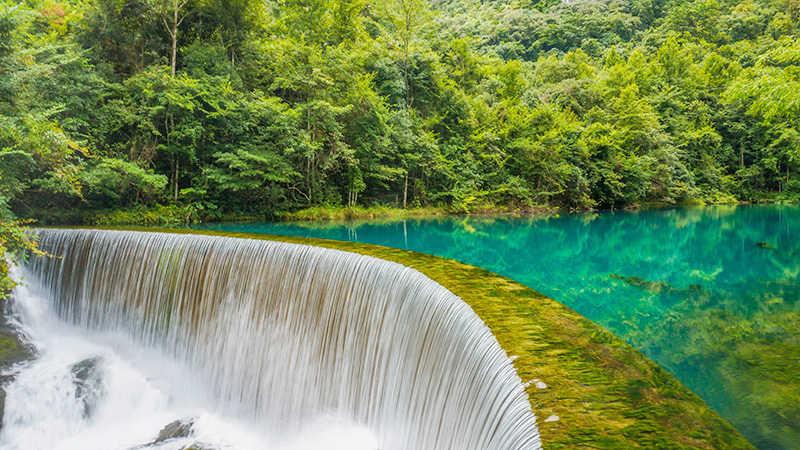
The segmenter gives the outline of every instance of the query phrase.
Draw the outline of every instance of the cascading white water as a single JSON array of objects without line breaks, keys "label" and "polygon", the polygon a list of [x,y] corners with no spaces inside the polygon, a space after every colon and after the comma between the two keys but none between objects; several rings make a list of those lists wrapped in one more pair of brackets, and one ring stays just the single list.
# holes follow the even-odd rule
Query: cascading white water
[{"label": "cascading white water", "polygon": [[[356,254],[302,245],[208,236],[118,231],[39,229],[40,247],[56,257],[36,257],[24,269],[31,292],[16,292],[14,309],[40,351],[38,359],[23,368],[8,389],[5,427],[0,435],[0,445],[24,449],[25,433],[36,436],[36,421],[50,421],[56,429],[38,433],[76,442],[75,449],[82,438],[91,439],[98,422],[113,430],[113,424],[147,422],[140,434],[100,448],[131,448],[131,442],[146,443],[161,426],[177,417],[194,417],[193,438],[219,448],[334,448],[369,449],[396,450],[454,449],[524,450],[541,448],[533,413],[520,379],[489,329],[462,300],[417,271],[398,264]],[[59,396],[68,390],[70,402],[55,412],[35,403]],[[50,299],[52,313],[36,311],[37,299]],[[183,448],[188,442],[180,439],[159,444],[159,448]],[[234,429],[241,443],[209,430]],[[129,399],[113,397],[120,391],[135,393]],[[83,388],[75,395],[76,377]],[[33,393],[36,384],[49,386]],[[36,380],[44,374],[54,379]]]}]

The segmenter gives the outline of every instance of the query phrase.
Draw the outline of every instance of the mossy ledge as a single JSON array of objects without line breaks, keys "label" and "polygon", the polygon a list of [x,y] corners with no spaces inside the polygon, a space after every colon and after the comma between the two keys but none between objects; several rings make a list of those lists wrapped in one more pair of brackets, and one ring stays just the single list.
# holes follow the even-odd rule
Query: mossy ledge
[{"label": "mossy ledge", "polygon": [[[545,449],[755,449],[736,430],[683,385],[641,353],[612,334],[565,306],[519,283],[486,270],[452,260],[411,251],[357,243],[285,236],[230,232],[130,227],[93,227],[98,229],[200,234],[296,243],[348,251],[397,262],[420,271],[466,301],[491,329],[508,354],[516,357],[514,364],[523,381],[540,380],[548,386],[542,389],[532,382],[526,389],[535,413]],[[560,420],[544,422],[551,415],[557,416]]]}]

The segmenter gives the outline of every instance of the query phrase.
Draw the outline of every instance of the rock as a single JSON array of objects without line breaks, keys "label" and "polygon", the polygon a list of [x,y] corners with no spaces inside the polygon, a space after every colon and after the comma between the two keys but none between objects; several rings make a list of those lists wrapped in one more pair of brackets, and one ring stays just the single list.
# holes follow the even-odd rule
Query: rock
[{"label": "rock", "polygon": [[70,369],[76,380],[82,383],[85,383],[93,378],[97,377],[99,372],[98,368],[100,361],[100,357],[92,357],[75,364]]},{"label": "rock", "polygon": [[7,327],[0,325],[0,370],[9,367],[14,364],[30,359],[33,355],[32,349],[22,341],[16,332],[11,327]]},{"label": "rock", "polygon": [[4,410],[6,393],[4,389],[0,388],[0,429],[2,429],[3,425]]},{"label": "rock", "polygon": [[159,433],[156,439],[153,443],[158,444],[168,440],[189,437],[192,433],[192,428],[194,424],[194,420],[182,421],[184,420],[177,420],[165,426]]},{"label": "rock", "polygon": [[559,417],[556,415],[551,415],[546,419],[545,418],[544,422],[555,422],[559,420]]},{"label": "rock", "polygon": [[664,294],[683,297],[698,302],[707,302],[711,297],[712,293],[700,285],[692,284],[683,289],[675,287],[663,281],[652,281],[633,276],[627,277],[616,274],[610,274],[608,277],[622,281],[632,286],[654,294]]},{"label": "rock", "polygon": [[758,247],[768,249],[775,249],[775,247],[771,244],[764,242],[757,242],[756,245]]},{"label": "rock", "polygon": [[72,366],[70,371],[73,373],[76,392],[76,397],[82,400],[84,408],[84,417],[90,417],[103,395],[103,387],[101,373],[99,366],[101,361],[100,357],[93,357],[82,361]]},{"label": "rock", "polygon": [[659,293],[664,292],[669,293],[675,289],[663,281],[651,281],[638,277],[633,276],[631,277],[626,277],[616,274],[610,274],[609,277],[620,280],[630,285],[647,291],[653,293]]}]

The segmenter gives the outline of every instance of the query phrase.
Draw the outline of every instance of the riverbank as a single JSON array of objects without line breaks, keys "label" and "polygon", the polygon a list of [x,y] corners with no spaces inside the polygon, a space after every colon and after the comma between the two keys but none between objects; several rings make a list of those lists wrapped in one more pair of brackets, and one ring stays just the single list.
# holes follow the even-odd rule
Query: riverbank
[{"label": "riverbank", "polygon": [[449,215],[482,215],[533,214],[554,214],[560,212],[558,208],[544,206],[521,208],[497,205],[484,205],[467,211],[445,207],[414,207],[405,209],[391,206],[364,207],[360,206],[351,207],[333,206],[319,206],[281,214],[276,219],[283,221],[320,221],[343,220],[368,220],[373,219],[386,220],[419,217],[431,217]]},{"label": "riverbank", "polygon": [[[453,215],[468,216],[509,215],[552,215],[567,212],[587,212],[603,210],[585,208],[576,210],[550,205],[535,205],[522,207],[513,205],[491,204],[472,205],[468,208],[458,208],[447,206],[427,206],[403,208],[393,205],[362,206],[322,205],[290,211],[266,211],[262,214],[209,210],[197,204],[171,205],[154,204],[149,206],[141,205],[131,208],[88,211],[52,209],[28,211],[38,225],[52,226],[71,225],[104,226],[177,226],[204,223],[251,222],[270,222],[274,221],[291,222],[364,220],[396,220]],[[691,206],[766,204],[800,204],[800,195],[783,193],[761,193],[750,200],[739,200],[728,194],[717,194],[697,199],[690,199],[681,203],[674,203],[651,201],[633,203],[617,209],[631,210]]]}]

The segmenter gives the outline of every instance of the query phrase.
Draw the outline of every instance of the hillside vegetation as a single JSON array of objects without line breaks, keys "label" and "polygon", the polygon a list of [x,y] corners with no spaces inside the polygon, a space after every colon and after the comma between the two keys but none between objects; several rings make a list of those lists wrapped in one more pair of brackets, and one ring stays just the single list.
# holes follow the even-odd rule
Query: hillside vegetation
[{"label": "hillside vegetation", "polygon": [[7,224],[16,217],[63,223],[172,222],[263,216],[314,206],[438,206],[465,212],[490,205],[521,209],[545,206],[576,209],[625,207],[645,203],[712,203],[745,200],[793,201],[800,195],[800,42],[797,38],[800,0],[615,0],[587,1],[369,0],[130,0],[0,1],[0,212]]}]

